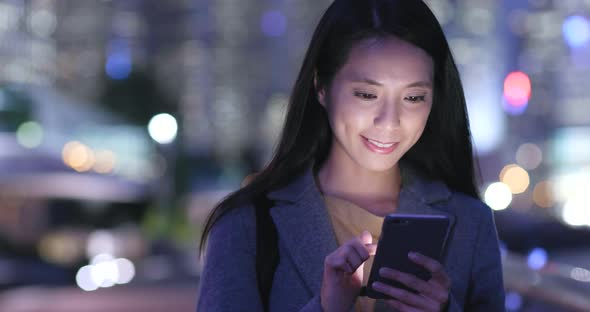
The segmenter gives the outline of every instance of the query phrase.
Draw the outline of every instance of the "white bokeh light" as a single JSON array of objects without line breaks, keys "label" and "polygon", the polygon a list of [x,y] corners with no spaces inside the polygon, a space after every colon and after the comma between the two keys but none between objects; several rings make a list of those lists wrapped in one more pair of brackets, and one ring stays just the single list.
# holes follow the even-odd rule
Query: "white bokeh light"
[{"label": "white bokeh light", "polygon": [[93,280],[91,271],[92,265],[86,265],[79,269],[76,275],[76,282],[79,288],[80,288],[85,291],[92,291],[97,290],[99,286]]},{"label": "white bokeh light", "polygon": [[96,290],[99,288],[106,288],[114,286],[118,284],[125,284],[130,282],[135,276],[135,266],[130,260],[123,258],[114,259],[110,254],[101,254],[96,256],[91,260],[91,264],[83,267],[78,270],[76,277],[76,284],[82,289],[86,291],[91,291]]},{"label": "white bokeh light", "polygon": [[132,280],[135,275],[135,268],[133,264],[130,260],[124,258],[120,258],[115,260],[115,263],[118,269],[119,274],[117,282],[117,284],[124,284],[128,283]]},{"label": "white bokeh light", "polygon": [[571,278],[581,282],[590,282],[590,271],[586,269],[577,267],[576,267],[571,270],[570,275]]},{"label": "white bokeh light", "polygon": [[95,257],[92,261],[93,265],[91,267],[91,277],[94,283],[100,287],[110,287],[116,284],[119,277],[119,272],[117,266],[113,260],[112,256],[106,254],[102,254]]},{"label": "white bokeh light", "polygon": [[92,232],[89,236],[86,251],[89,258],[93,259],[97,256],[103,254],[115,254],[116,250],[116,246],[115,237],[110,232],[103,230],[99,230]]},{"label": "white bokeh light", "polygon": [[163,113],[153,116],[148,125],[148,131],[151,138],[157,142],[161,144],[167,144],[172,142],[176,137],[178,129],[178,125],[176,120],[172,115]]},{"label": "white bokeh light", "polygon": [[491,184],[487,187],[485,192],[484,197],[486,204],[490,206],[494,210],[502,210],[507,208],[510,204],[512,200],[512,194],[510,188],[505,184],[501,182],[496,182]]},{"label": "white bokeh light", "polygon": [[588,198],[584,196],[579,196],[571,199],[567,200],[563,207],[562,213],[562,217],[564,221],[568,224],[572,226],[590,226],[590,211],[587,207]]}]

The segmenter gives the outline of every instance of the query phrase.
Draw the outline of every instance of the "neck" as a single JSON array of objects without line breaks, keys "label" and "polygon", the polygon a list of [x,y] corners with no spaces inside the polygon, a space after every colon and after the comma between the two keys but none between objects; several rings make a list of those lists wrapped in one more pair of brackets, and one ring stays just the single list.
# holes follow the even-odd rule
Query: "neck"
[{"label": "neck", "polygon": [[340,198],[351,202],[377,215],[385,215],[394,211],[397,205],[401,184],[401,176],[398,164],[389,170],[380,172],[354,166],[340,164],[336,161],[331,161],[329,158],[319,171],[317,176],[318,184],[322,192],[326,195]]}]

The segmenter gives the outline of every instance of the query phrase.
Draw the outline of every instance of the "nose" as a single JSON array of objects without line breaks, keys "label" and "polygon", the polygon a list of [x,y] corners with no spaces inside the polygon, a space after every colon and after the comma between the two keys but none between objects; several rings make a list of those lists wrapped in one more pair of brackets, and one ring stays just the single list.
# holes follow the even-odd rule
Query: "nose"
[{"label": "nose", "polygon": [[398,105],[393,101],[385,101],[380,107],[376,114],[374,119],[374,123],[375,127],[381,129],[385,131],[391,131],[395,130],[400,127],[400,118]]}]

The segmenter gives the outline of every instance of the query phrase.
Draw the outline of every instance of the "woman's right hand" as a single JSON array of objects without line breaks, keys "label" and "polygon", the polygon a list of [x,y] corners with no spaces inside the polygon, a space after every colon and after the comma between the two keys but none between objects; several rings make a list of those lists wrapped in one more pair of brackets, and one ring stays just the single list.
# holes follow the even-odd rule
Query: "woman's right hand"
[{"label": "woman's right hand", "polygon": [[374,255],[376,250],[376,244],[373,244],[371,235],[368,231],[364,231],[361,235],[348,241],[326,257],[324,263],[324,270],[320,297],[321,301],[321,305],[324,312],[338,312],[349,311],[354,304],[362,286],[364,270],[363,271],[364,263],[370,255]]}]

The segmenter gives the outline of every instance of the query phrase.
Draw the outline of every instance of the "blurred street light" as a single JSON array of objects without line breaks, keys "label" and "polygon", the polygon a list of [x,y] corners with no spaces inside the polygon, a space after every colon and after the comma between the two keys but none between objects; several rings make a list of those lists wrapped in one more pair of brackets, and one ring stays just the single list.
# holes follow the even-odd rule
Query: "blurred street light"
[{"label": "blurred street light", "polygon": [[169,114],[163,113],[155,116],[149,121],[148,128],[149,134],[152,139],[157,142],[161,144],[167,144],[172,142],[176,137],[178,129],[178,125],[176,119]]},{"label": "blurred street light", "polygon": [[509,186],[501,182],[497,182],[490,184],[487,188],[485,192],[484,197],[486,204],[490,206],[494,210],[502,210],[507,208],[510,204],[512,200],[512,194]]}]

